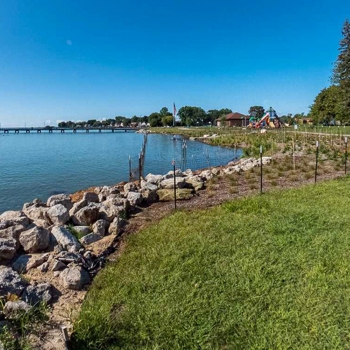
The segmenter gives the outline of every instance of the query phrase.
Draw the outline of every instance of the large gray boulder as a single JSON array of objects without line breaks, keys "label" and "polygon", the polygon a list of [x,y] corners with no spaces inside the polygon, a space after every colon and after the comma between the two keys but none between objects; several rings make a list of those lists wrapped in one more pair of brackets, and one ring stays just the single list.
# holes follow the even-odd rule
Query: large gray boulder
[{"label": "large gray boulder", "polygon": [[65,194],[56,194],[58,195],[54,195],[48,198],[47,203],[46,203],[49,208],[58,204],[62,204],[63,206],[69,210],[72,208],[73,204],[69,195]]},{"label": "large gray boulder", "polygon": [[[157,191],[157,193],[159,197],[159,201],[173,201],[174,199],[174,190],[172,189],[161,189]],[[176,192],[176,196],[177,200],[183,200],[192,198],[194,194],[192,189],[182,188],[184,189],[177,189]]]},{"label": "large gray boulder", "polygon": [[110,235],[111,234],[116,235],[120,233],[122,228],[125,226],[125,220],[119,217],[116,217],[110,224],[108,231]]},{"label": "large gray boulder", "polygon": [[194,176],[186,179],[186,183],[189,185],[185,187],[192,187],[195,191],[202,190],[204,187],[204,181],[198,176]]},{"label": "large gray boulder", "polygon": [[79,266],[73,266],[62,271],[60,275],[60,281],[63,287],[69,289],[76,290],[80,290],[84,287],[83,286],[90,282],[90,277],[86,270]]},{"label": "large gray boulder", "polygon": [[29,285],[24,292],[22,296],[22,299],[27,303],[31,305],[36,305],[40,303],[41,302],[49,303],[51,301],[52,297],[52,288],[50,284],[48,283],[39,283],[41,284],[33,285]]},{"label": "large gray boulder", "polygon": [[27,217],[34,221],[37,220],[45,220],[46,218],[46,213],[48,209],[45,204],[41,202],[42,201],[36,199],[32,202],[28,203],[25,203],[22,210]]},{"label": "large gray boulder", "polygon": [[54,239],[61,248],[70,252],[75,252],[77,251],[82,247],[77,239],[69,230],[62,226],[54,226],[51,230],[51,234],[53,235]]},{"label": "large gray boulder", "polygon": [[15,255],[17,250],[16,245],[17,245],[15,240],[12,238],[0,238],[0,260],[3,259],[12,259]]},{"label": "large gray boulder", "polygon": [[142,189],[141,192],[142,197],[144,202],[149,203],[153,203],[158,201],[159,199],[157,192],[158,191],[153,191],[146,189]]},{"label": "large gray boulder", "polygon": [[27,216],[21,211],[6,211],[0,215],[0,223],[5,223],[6,227],[2,227],[4,228],[9,227],[15,225],[21,225],[25,227],[29,225],[29,220]]},{"label": "large gray boulder", "polygon": [[0,296],[5,296],[9,294],[13,294],[19,296],[20,296],[25,288],[28,284],[28,282],[21,277],[17,272],[8,267],[0,267]]},{"label": "large gray boulder", "polygon": [[[166,189],[173,189],[174,187],[174,178],[168,178],[160,182],[160,187]],[[184,188],[186,187],[186,183],[185,178],[181,177],[175,177],[175,183],[177,188]]]},{"label": "large gray boulder", "polygon": [[95,233],[90,233],[81,238],[80,241],[83,245],[89,245],[93,243],[102,239],[104,237],[100,235]]},{"label": "large gray boulder", "polygon": [[70,217],[68,209],[63,205],[61,204],[57,204],[53,206],[46,212],[46,216],[48,220],[51,224],[58,225],[63,225],[67,222],[69,221]]},{"label": "large gray boulder", "polygon": [[15,239],[15,240],[17,244],[17,249],[19,246],[19,239],[20,233],[26,230],[26,227],[22,225],[18,224],[18,225],[11,226],[4,229],[0,230],[0,238],[10,238]]},{"label": "large gray boulder", "polygon": [[[174,177],[174,171],[170,171],[162,177],[165,179],[169,179]],[[175,172],[175,177],[182,177],[183,175],[182,171],[180,169],[176,169]]]},{"label": "large gray boulder", "polygon": [[133,192],[129,191],[127,195],[127,199],[130,203],[131,206],[136,206],[141,204],[143,199],[141,193],[137,192]]},{"label": "large gray boulder", "polygon": [[49,244],[49,231],[41,227],[34,226],[34,227],[21,233],[19,239],[20,243],[23,247],[26,252],[33,253],[37,252],[42,251],[48,248]]},{"label": "large gray boulder", "polygon": [[124,188],[124,191],[126,194],[131,191],[133,191],[131,192],[137,191],[137,187],[135,183],[134,182],[130,182],[125,184],[123,190]]},{"label": "large gray boulder", "polygon": [[12,265],[12,269],[20,273],[25,273],[31,269],[39,266],[46,262],[49,258],[50,256],[49,252],[44,254],[24,255],[20,255],[15,261]]},{"label": "large gray boulder", "polygon": [[90,203],[88,206],[84,207],[74,214],[72,218],[74,223],[74,224],[79,225],[88,226],[92,224],[98,220],[99,218],[99,207],[94,203]]},{"label": "large gray boulder", "polygon": [[100,235],[102,238],[108,231],[109,222],[105,220],[101,219],[97,221],[92,225],[92,229],[94,233]]},{"label": "large gray boulder", "polygon": [[158,185],[163,179],[163,176],[161,175],[156,175],[149,173],[151,174],[148,174],[145,178],[146,182],[147,182]]},{"label": "large gray boulder", "polygon": [[88,204],[86,200],[80,200],[82,201],[75,202],[69,212],[70,216],[72,216],[77,212]]},{"label": "large gray boulder", "polygon": [[146,190],[155,191],[159,188],[158,187],[156,184],[142,180],[141,181],[141,190]]}]

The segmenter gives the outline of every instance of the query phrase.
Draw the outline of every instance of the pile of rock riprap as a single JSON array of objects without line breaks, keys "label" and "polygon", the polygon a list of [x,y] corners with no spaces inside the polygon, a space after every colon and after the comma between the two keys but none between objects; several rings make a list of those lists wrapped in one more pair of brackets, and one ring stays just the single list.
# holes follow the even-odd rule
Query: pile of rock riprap
[{"label": "pile of rock riprap", "polygon": [[[205,182],[216,176],[247,170],[260,164],[260,160],[251,158],[229,163],[226,167],[213,168],[194,173],[190,170],[183,172],[179,170],[162,175],[149,174],[139,182],[130,182],[123,185],[98,187],[92,192],[85,192],[81,200],[72,203],[70,195],[62,194],[52,196],[44,203],[37,199],[30,203],[26,203],[21,211],[8,211],[0,215],[0,264],[0,297],[4,298],[13,294],[18,297],[18,301],[7,301],[4,310],[8,313],[17,308],[25,309],[41,301],[49,302],[52,298],[53,288],[49,283],[29,283],[20,276],[35,268],[44,277],[40,280],[45,281],[45,274],[50,272],[63,288],[74,290],[81,290],[91,279],[103,265],[108,254],[108,249],[98,254],[94,253],[93,245],[110,235],[109,247],[113,246],[115,240],[121,232],[127,218],[131,212],[144,203],[173,200],[175,182],[177,199],[188,199],[195,195],[197,191],[205,188]],[[263,164],[269,163],[270,158],[263,157]]]}]

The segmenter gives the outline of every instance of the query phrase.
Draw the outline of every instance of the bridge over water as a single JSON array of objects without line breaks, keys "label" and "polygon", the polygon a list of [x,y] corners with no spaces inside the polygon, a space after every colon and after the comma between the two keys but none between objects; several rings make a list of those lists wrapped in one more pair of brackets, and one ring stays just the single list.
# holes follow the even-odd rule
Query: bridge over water
[{"label": "bridge over water", "polygon": [[102,133],[103,132],[136,132],[139,128],[127,127],[110,127],[106,128],[100,127],[76,127],[72,128],[52,127],[4,127],[0,129],[0,133],[8,134],[11,132],[16,134],[23,133],[43,133],[41,132],[51,133],[58,132],[58,133],[73,132],[71,133],[83,132],[87,133],[92,132]]}]

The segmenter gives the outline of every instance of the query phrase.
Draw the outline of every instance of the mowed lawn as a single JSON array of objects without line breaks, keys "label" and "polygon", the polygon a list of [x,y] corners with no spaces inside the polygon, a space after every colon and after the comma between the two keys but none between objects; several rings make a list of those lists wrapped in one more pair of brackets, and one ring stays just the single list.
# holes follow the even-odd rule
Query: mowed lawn
[{"label": "mowed lawn", "polygon": [[76,322],[73,343],[75,349],[280,349],[350,349],[350,177],[338,180],[305,187],[295,190],[282,191],[235,201],[221,206],[203,211],[175,213],[154,226],[128,238],[126,249],[119,260],[110,264],[95,279],[88,293],[79,318]]}]

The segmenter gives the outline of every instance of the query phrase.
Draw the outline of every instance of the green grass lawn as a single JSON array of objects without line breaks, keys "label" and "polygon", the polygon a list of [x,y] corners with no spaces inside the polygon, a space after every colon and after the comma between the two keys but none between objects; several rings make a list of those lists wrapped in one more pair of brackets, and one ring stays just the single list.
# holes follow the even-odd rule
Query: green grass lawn
[{"label": "green grass lawn", "polygon": [[350,177],[334,181],[235,201],[210,210],[193,212],[178,212],[163,220],[159,224],[128,238],[127,247],[118,261],[110,264],[96,278],[88,293],[79,318],[76,323],[73,341],[75,349],[265,349],[350,349]]}]

